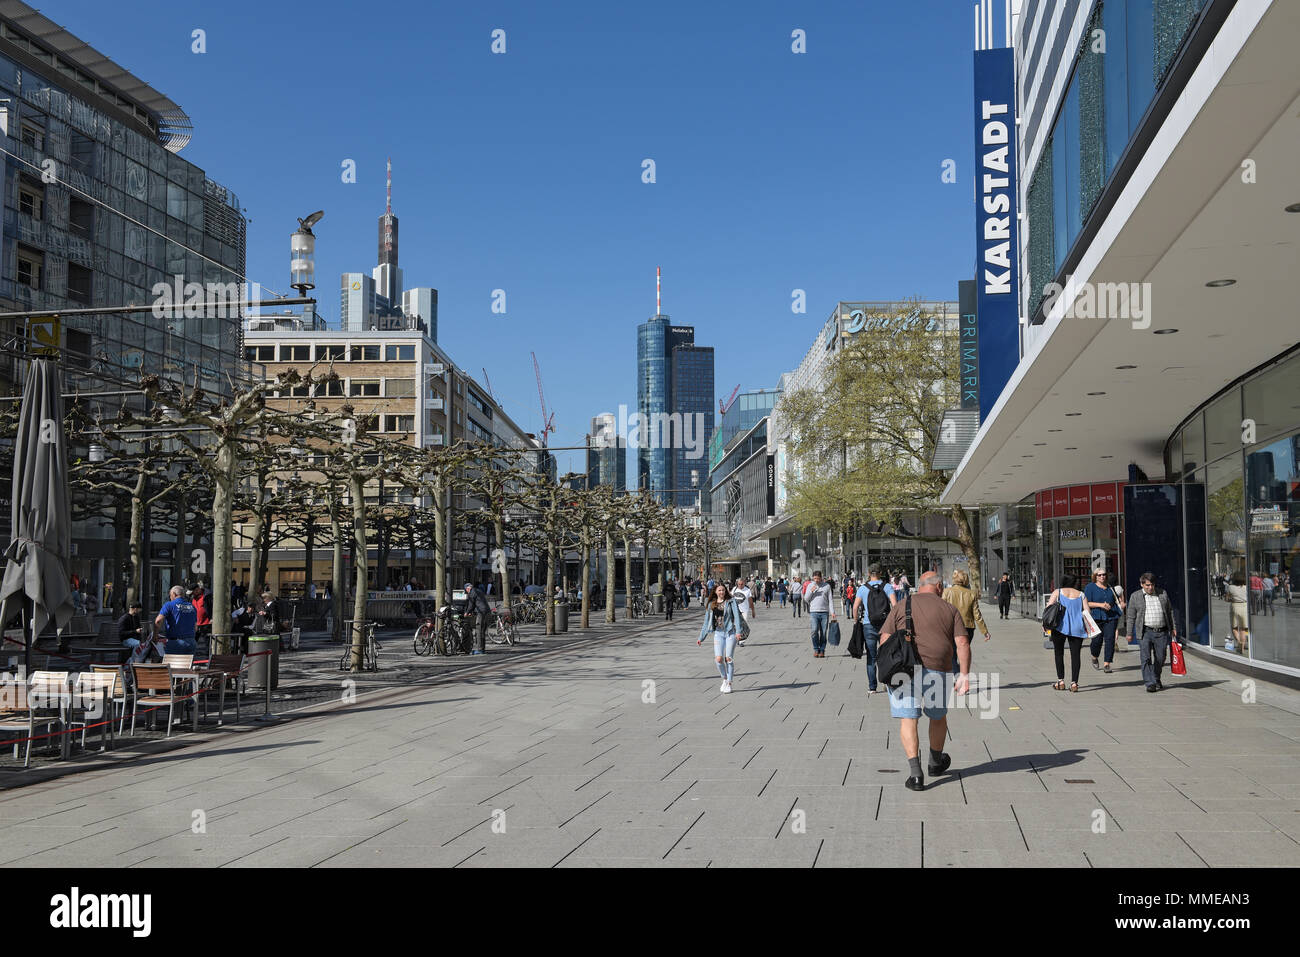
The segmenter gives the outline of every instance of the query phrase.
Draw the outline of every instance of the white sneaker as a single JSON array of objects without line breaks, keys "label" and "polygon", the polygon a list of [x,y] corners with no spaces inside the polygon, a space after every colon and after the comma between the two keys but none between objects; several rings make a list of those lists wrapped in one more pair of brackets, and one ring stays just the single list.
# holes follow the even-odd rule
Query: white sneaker
[{"label": "white sneaker", "polygon": [[729,690],[728,686],[728,682],[724,679],[721,684],[719,689],[721,693],[727,693]]},{"label": "white sneaker", "polygon": [[732,691],[731,683],[728,681],[724,681],[722,687],[722,693],[731,693]]},{"label": "white sneaker", "polygon": [[737,642],[738,647],[744,647],[745,643],[746,642],[742,640]]}]

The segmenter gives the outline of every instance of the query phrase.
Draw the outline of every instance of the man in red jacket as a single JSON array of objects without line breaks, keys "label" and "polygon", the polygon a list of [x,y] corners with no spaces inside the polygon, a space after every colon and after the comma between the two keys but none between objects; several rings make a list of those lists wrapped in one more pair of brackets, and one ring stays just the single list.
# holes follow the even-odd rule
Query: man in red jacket
[{"label": "man in red jacket", "polygon": [[191,592],[191,602],[194,606],[197,616],[195,642],[206,638],[210,640],[212,620],[209,596],[205,591],[200,581],[195,583]]}]

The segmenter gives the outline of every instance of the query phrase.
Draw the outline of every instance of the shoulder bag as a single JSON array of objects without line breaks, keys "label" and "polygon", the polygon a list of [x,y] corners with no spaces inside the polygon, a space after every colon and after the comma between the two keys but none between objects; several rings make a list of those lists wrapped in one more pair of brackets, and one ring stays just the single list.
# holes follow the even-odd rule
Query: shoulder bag
[{"label": "shoulder bag", "polygon": [[920,662],[915,643],[915,631],[911,613],[911,596],[906,599],[905,610],[905,627],[903,631],[893,635],[879,646],[877,666],[880,679],[884,684],[892,687],[897,685],[894,679],[897,675],[904,674],[910,679],[914,677],[916,667]]}]

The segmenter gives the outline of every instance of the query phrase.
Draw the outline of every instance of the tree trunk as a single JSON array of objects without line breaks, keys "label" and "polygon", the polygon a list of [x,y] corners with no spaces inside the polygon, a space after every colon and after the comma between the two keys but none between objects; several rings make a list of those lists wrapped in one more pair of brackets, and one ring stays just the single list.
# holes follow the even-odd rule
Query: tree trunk
[{"label": "tree trunk", "polygon": [[643,579],[643,595],[649,596],[650,574],[651,562],[650,558],[651,542],[651,533],[649,528],[647,527],[644,532]]},{"label": "tree trunk", "polygon": [[[259,564],[262,570],[263,581],[269,585],[269,558],[274,521],[274,510],[268,507],[265,518],[262,523],[261,536],[259,544]],[[281,590],[277,586],[276,593]]]},{"label": "tree trunk", "polygon": [[963,553],[967,559],[970,578],[970,586],[977,600],[981,593],[982,569],[980,554],[976,546],[970,522],[970,515],[961,504],[954,504],[951,508],[951,517],[957,529],[958,538]]},{"label": "tree trunk", "polygon": [[547,560],[546,579],[544,599],[545,603],[545,618],[546,626],[545,635],[550,636],[556,634],[554,589],[555,585],[555,563],[554,559],[555,545],[547,545]]},{"label": "tree trunk", "polygon": [[215,654],[229,653],[229,639],[223,635],[231,628],[232,576],[233,555],[232,496],[236,460],[233,446],[223,441],[216,449],[217,470],[213,477],[212,532],[213,551],[211,568],[213,601],[212,616],[214,635],[220,634],[224,636],[213,641]]},{"label": "tree trunk", "polygon": [[510,567],[505,548],[505,539],[504,518],[499,512],[494,518],[494,532],[500,555],[498,568],[499,572],[503,609],[508,616],[511,612]]},{"label": "tree trunk", "polygon": [[407,581],[416,580],[416,524],[413,510],[406,523],[408,555]]},{"label": "tree trunk", "polygon": [[606,529],[605,533],[606,565],[605,586],[606,591],[605,614],[606,623],[612,623],[616,622],[615,605],[615,593],[616,589],[615,572],[614,537],[611,529]]},{"label": "tree trunk", "polygon": [[434,565],[435,613],[441,610],[445,602],[446,590],[447,557],[446,548],[446,530],[449,523],[444,508],[444,494],[442,476],[437,474],[433,484],[434,510]]},{"label": "tree trunk", "polygon": [[312,506],[306,505],[306,525],[304,535],[304,562],[305,572],[302,599],[308,599],[311,594],[311,586],[314,581],[314,553],[315,521]]},{"label": "tree trunk", "polygon": [[591,543],[589,531],[584,526],[582,538],[582,567],[581,586],[582,590],[581,603],[581,618],[580,627],[584,630],[589,629],[589,608]]},{"label": "tree trunk", "polygon": [[632,590],[632,553],[630,536],[624,534],[623,539],[625,555],[624,570],[625,602],[625,618],[631,618]]},{"label": "tree trunk", "polygon": [[350,671],[357,672],[361,670],[364,648],[368,562],[363,481],[358,473],[353,472],[348,478],[352,503],[353,541],[356,552],[354,581],[355,589],[353,604],[353,624],[351,636],[351,656]]},{"label": "tree trunk", "polygon": [[130,529],[129,550],[131,570],[131,577],[127,592],[127,605],[141,597],[143,590],[142,570],[143,560],[143,541],[144,495],[146,484],[146,474],[142,463],[138,471],[135,485],[130,498]]},{"label": "tree trunk", "polygon": [[332,553],[332,575],[331,579],[333,631],[332,638],[335,642],[343,643],[343,629],[342,618],[344,606],[344,582],[343,543],[341,523],[339,519],[339,503],[336,495],[331,493],[329,501],[331,531],[333,544]]},{"label": "tree trunk", "polygon": [[256,484],[251,515],[251,541],[249,551],[249,584],[250,594],[260,596],[262,580],[265,574],[265,567],[261,563],[261,545],[264,522],[264,507],[266,499],[265,480],[264,472],[253,476]]}]

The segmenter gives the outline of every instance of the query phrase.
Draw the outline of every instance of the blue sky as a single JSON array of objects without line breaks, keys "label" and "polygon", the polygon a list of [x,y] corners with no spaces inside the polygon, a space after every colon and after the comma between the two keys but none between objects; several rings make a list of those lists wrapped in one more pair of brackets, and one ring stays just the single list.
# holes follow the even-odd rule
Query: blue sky
[{"label": "blue sky", "polygon": [[[288,293],[288,238],[299,216],[324,208],[317,232],[317,293],[326,316],[337,325],[339,273],[373,267],[387,155],[393,159],[401,260],[407,286],[435,286],[440,292],[439,343],[478,378],[486,366],[497,398],[524,429],[537,430],[541,420],[529,351],[536,350],[557,428],[552,445],[580,445],[593,414],[636,404],[635,327],[654,312],[655,266],[664,268],[664,309],[676,324],[695,325],[697,343],[716,346],[716,391],[768,387],[797,364],[838,299],[951,298],[972,264],[972,4],[966,0],[884,2],[506,3],[179,2],[175,0],[59,0],[41,11],[179,103],[196,125],[184,155],[237,193],[250,218],[247,273],[266,288]],[[491,313],[492,289],[506,290],[506,315]],[[491,54],[491,31],[505,29],[507,53]],[[807,314],[790,312],[795,288],[807,293]],[[942,163],[957,161],[957,184],[941,183]],[[806,31],[807,53],[790,52],[795,28]],[[357,183],[341,182],[341,163],[356,161]],[[645,158],[656,161],[656,184],[640,180]],[[579,454],[560,454],[560,471],[581,467]],[[205,30],[206,53],[191,52],[195,29]]]}]

